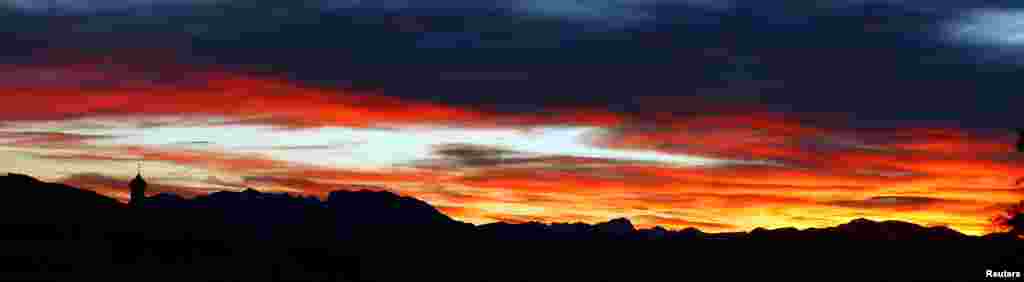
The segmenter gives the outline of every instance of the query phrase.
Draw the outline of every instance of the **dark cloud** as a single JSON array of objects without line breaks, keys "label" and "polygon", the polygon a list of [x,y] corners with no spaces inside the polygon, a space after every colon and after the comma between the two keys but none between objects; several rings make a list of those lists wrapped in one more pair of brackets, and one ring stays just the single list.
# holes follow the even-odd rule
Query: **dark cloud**
[{"label": "dark cloud", "polygon": [[528,81],[528,73],[504,72],[442,72],[440,74],[441,80],[448,81]]},{"label": "dark cloud", "polygon": [[518,156],[523,153],[515,151],[492,146],[457,143],[450,143],[437,146],[434,149],[434,154],[440,156],[443,161],[453,161],[456,165],[469,166],[491,166],[503,164],[508,159],[508,163],[520,163],[528,160]]},{"label": "dark cloud", "polygon": [[226,2],[231,0],[81,0],[59,1],[31,0],[10,0],[0,3],[1,6],[32,11],[64,11],[93,12],[105,10],[110,10],[141,9],[166,5],[188,5],[203,4],[221,2]]},{"label": "dark cloud", "polygon": [[327,183],[304,178],[280,176],[243,176],[243,182],[247,185],[278,185],[300,190],[304,193],[322,196],[326,196],[329,192],[339,190],[349,190],[354,191],[361,190],[384,191],[392,191],[392,189],[380,186],[351,184],[345,184]]},{"label": "dark cloud", "polygon": [[928,206],[955,203],[958,201],[937,198],[913,196],[877,196],[862,200],[848,200],[834,201],[829,204],[844,207],[870,209],[880,208],[883,209],[906,209],[904,208],[915,209],[924,208]]},{"label": "dark cloud", "polygon": [[[280,74],[314,84],[379,90],[387,95],[512,111],[540,111],[555,106],[589,106],[641,114],[656,110],[673,112],[693,110],[688,104],[644,104],[638,96],[695,96],[734,103],[755,103],[783,112],[850,112],[850,126],[890,127],[890,120],[926,121],[957,127],[1010,127],[1016,122],[1016,105],[1024,104],[1024,97],[1012,93],[1020,66],[1011,60],[978,60],[993,49],[951,40],[947,27],[977,8],[1004,9],[1019,8],[1007,0],[979,4],[945,1],[799,1],[782,4],[751,0],[733,1],[457,1],[287,1],[234,1],[197,4],[191,1],[161,1],[146,14],[113,10],[92,14],[51,17],[8,11],[0,20],[0,51],[2,62],[35,62],[53,59],[27,56],[40,49],[62,49],[101,55],[116,50],[168,50],[182,63],[225,67],[237,71]],[[477,73],[472,77],[454,74]]]},{"label": "dark cloud", "polygon": [[656,163],[636,162],[599,158],[565,156],[561,155],[538,155],[506,149],[494,146],[459,143],[449,143],[434,147],[434,154],[440,158],[420,160],[413,163],[414,167],[433,169],[443,168],[468,169],[483,169],[459,178],[464,181],[487,181],[491,177],[503,178],[515,175],[531,174],[530,178],[539,179],[545,179],[539,174],[556,175],[568,175],[585,178],[621,182],[628,181],[635,184],[646,183],[667,183],[673,179],[641,172],[622,171],[620,166],[631,165],[660,165]]}]

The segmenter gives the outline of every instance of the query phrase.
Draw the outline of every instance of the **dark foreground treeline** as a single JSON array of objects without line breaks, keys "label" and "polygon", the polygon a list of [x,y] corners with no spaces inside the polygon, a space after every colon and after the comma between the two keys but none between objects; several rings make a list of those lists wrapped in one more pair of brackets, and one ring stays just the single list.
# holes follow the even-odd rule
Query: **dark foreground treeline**
[{"label": "dark foreground treeline", "polygon": [[996,281],[1001,279],[985,277],[985,271],[1024,271],[1024,243],[1004,233],[979,237],[967,236],[946,228],[928,228],[904,222],[857,220],[836,227],[804,230],[784,229],[712,234],[695,230],[635,229],[625,218],[598,224],[491,224],[476,226],[452,220],[422,201],[385,192],[335,191],[325,201],[252,191],[215,193],[189,200],[166,194],[149,197],[141,208],[133,208],[112,199],[64,185],[39,182],[26,176],[12,175],[0,177],[0,281],[522,281],[780,281],[803,280],[826,281]]}]

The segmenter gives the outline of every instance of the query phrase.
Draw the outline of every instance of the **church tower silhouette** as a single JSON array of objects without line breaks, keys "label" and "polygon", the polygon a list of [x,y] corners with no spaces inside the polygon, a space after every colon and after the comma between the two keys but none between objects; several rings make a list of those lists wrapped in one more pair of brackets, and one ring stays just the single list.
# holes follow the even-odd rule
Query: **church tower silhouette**
[{"label": "church tower silhouette", "polygon": [[129,183],[130,191],[130,198],[129,205],[132,207],[141,207],[142,203],[145,198],[145,194],[146,182],[142,179],[141,172],[141,163],[139,166],[136,177]]}]

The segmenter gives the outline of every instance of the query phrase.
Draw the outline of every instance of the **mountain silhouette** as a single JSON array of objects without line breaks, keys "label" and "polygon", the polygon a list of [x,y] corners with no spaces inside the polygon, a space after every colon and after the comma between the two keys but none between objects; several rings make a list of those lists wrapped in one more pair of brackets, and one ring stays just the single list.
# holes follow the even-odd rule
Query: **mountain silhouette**
[{"label": "mountain silhouette", "polygon": [[756,228],[750,232],[748,236],[755,239],[786,240],[824,240],[884,241],[943,240],[964,240],[971,237],[943,226],[925,227],[911,223],[899,221],[889,220],[880,222],[862,218],[858,218],[851,221],[834,227],[820,228],[811,228],[804,230],[800,230],[790,227],[770,230],[762,228]]},{"label": "mountain silhouette", "polygon": [[[221,191],[189,199],[164,193],[147,196],[142,208],[134,208],[102,195],[61,184],[45,183],[25,175],[11,174],[0,177],[4,213],[0,238],[0,271],[2,278],[27,281],[79,281],[86,278],[149,281],[650,281],[678,271],[699,277],[718,275],[716,280],[754,279],[819,280],[827,276],[830,281],[849,280],[942,281],[983,280],[985,269],[1015,271],[1024,265],[1022,240],[998,232],[981,237],[965,235],[946,227],[925,227],[907,222],[858,219],[829,228],[759,228],[746,232],[706,233],[694,228],[671,230],[660,227],[638,229],[625,217],[598,223],[494,223],[475,225],[454,220],[423,201],[385,191],[341,190],[329,193],[325,200],[249,189],[238,192]],[[767,266],[775,272],[735,271]]]},{"label": "mountain silhouette", "polygon": [[425,225],[456,225],[460,223],[443,214],[427,203],[411,197],[400,196],[390,192],[363,190],[356,191],[340,190],[329,193],[326,205],[334,214],[345,217],[348,221],[366,224],[382,224]]},{"label": "mountain silhouette", "polygon": [[[84,190],[62,184],[42,182],[30,176],[10,173],[5,176],[0,176],[0,193],[3,193],[3,208],[18,208],[38,206],[59,207],[66,210],[77,209],[106,208],[114,208],[124,206],[116,200],[89,190]],[[29,201],[25,200],[42,200],[41,202]]]},{"label": "mountain silhouette", "polygon": [[35,239],[75,237],[79,236],[83,226],[98,224],[126,206],[116,200],[88,190],[84,190],[62,184],[42,182],[30,176],[19,174],[0,175],[0,213],[5,215],[0,217],[0,223],[6,227],[4,232],[0,232],[0,239],[15,239],[20,238]]}]

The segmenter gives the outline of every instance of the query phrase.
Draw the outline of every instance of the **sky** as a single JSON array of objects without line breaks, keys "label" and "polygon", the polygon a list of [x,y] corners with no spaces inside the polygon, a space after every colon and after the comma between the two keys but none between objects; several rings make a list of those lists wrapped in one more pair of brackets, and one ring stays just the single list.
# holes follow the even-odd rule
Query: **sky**
[{"label": "sky", "polygon": [[624,216],[640,227],[695,228],[710,232],[748,231],[756,227],[828,227],[859,218],[907,221],[927,226],[944,225],[974,236],[992,231],[990,217],[1024,198],[1024,189],[1013,184],[1024,175],[1024,160],[1013,148],[1024,98],[1017,87],[1024,60],[1024,6],[1007,0],[973,4],[962,1],[793,1],[782,4],[751,0],[485,1],[454,0],[304,1],[96,0],[7,1],[0,3],[0,169],[85,188],[126,201],[128,184],[140,163],[151,194],[169,192],[191,197],[214,191],[246,189],[317,196],[339,189],[385,190],[422,199],[453,218],[477,224],[493,222],[600,222]]}]

